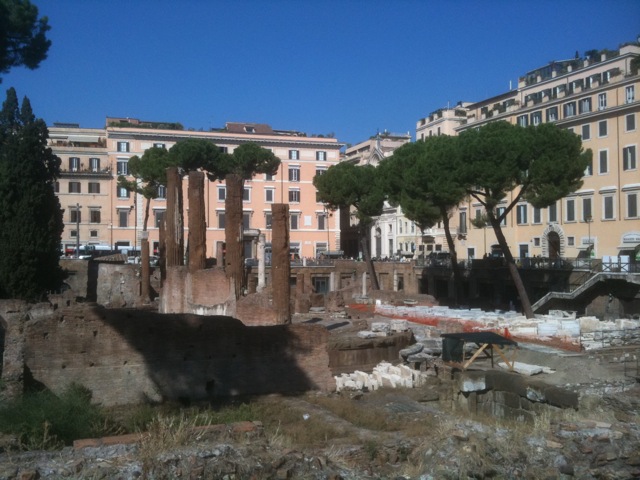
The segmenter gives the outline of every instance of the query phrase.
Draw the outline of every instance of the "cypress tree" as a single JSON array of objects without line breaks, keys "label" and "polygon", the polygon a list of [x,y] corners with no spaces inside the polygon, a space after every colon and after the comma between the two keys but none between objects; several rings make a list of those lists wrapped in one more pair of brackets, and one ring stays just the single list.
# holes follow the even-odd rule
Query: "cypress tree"
[{"label": "cypress tree", "polygon": [[61,235],[63,230],[62,211],[59,201],[54,191],[54,184],[60,173],[60,160],[47,145],[48,131],[44,120],[35,118],[29,100],[25,97],[20,107],[15,89],[10,88],[0,114],[0,298],[13,298],[34,301],[42,300],[49,291],[59,289],[63,279],[63,273],[59,264]]}]

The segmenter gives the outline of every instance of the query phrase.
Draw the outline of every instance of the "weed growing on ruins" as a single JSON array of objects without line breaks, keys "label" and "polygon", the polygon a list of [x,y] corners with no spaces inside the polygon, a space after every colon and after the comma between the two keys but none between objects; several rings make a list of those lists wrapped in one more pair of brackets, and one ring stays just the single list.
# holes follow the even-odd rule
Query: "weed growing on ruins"
[{"label": "weed growing on ruins", "polygon": [[47,391],[27,394],[18,400],[5,402],[0,405],[0,431],[16,435],[23,449],[56,449],[72,443],[74,439],[90,437],[105,430],[109,431],[113,426],[103,415],[99,407],[91,404],[91,393],[85,388],[76,384],[71,384],[59,397]]}]

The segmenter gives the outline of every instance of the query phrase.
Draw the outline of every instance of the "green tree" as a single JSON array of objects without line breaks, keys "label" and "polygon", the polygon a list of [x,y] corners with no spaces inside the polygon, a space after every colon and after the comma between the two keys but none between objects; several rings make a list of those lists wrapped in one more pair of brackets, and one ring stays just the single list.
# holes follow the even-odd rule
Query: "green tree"
[{"label": "green tree", "polygon": [[0,73],[7,73],[11,68],[22,65],[30,69],[35,69],[47,56],[51,41],[46,38],[46,33],[50,28],[47,17],[38,18],[38,8],[27,0],[0,0]]},{"label": "green tree", "polygon": [[534,317],[530,301],[501,227],[501,223],[520,201],[526,201],[537,208],[544,208],[579,188],[586,168],[591,159],[591,150],[583,151],[580,137],[568,130],[560,128],[553,124],[545,124],[523,128],[504,122],[492,122],[478,129],[473,129],[463,132],[459,137],[462,155],[461,168],[458,173],[467,185],[467,193],[483,205],[487,220],[492,227],[503,253],[518,293],[524,314],[529,318]]},{"label": "green tree", "polygon": [[386,191],[389,195],[389,200],[394,204],[400,205],[405,216],[416,223],[421,230],[432,227],[438,222],[442,221],[451,258],[455,287],[455,299],[457,303],[461,282],[461,277],[454,240],[451,233],[450,222],[451,213],[466,196],[465,186],[460,181],[460,177],[454,173],[460,168],[460,158],[457,137],[437,136],[404,145],[395,151],[392,156],[382,161],[379,167]]},{"label": "green tree", "polygon": [[63,230],[62,211],[53,186],[60,173],[60,160],[47,145],[48,131],[44,121],[34,117],[29,100],[25,97],[20,108],[15,89],[10,88],[0,114],[0,253],[0,298],[16,298],[34,301],[44,298],[47,292],[58,289],[62,285],[63,273],[59,265],[61,235]]},{"label": "green tree", "polygon": [[328,208],[334,211],[338,209],[353,209],[351,214],[357,218],[359,237],[364,258],[367,263],[373,289],[378,291],[379,285],[368,246],[368,235],[375,216],[381,216],[384,204],[385,195],[377,168],[371,165],[357,166],[348,162],[342,162],[328,168],[325,173],[315,176],[313,182],[318,192],[319,200],[326,204]]},{"label": "green tree", "polygon": [[[118,177],[118,186],[134,193],[134,201],[137,215],[137,194],[142,195],[145,199],[143,227],[143,232],[147,231],[151,199],[158,198],[158,188],[166,185],[166,169],[171,166],[173,159],[164,147],[151,147],[145,151],[142,157],[134,156],[129,159],[128,163],[129,175],[135,178],[129,181],[123,174]],[[150,260],[148,240],[147,235],[143,233],[143,238],[140,243],[141,247],[142,281],[141,295],[145,300],[150,298],[150,271],[148,267]]]}]

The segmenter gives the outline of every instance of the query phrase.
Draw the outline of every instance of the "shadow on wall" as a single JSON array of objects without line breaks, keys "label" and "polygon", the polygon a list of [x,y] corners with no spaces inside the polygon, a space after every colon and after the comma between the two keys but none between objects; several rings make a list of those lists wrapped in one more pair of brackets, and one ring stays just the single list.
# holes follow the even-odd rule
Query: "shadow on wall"
[{"label": "shadow on wall", "polygon": [[189,401],[248,394],[287,393],[331,389],[333,384],[327,349],[328,333],[324,327],[316,325],[289,325],[246,327],[238,320],[229,317],[170,314],[121,309],[106,309],[100,306],[78,305],[76,310],[69,309],[29,324],[26,334],[25,362],[35,379],[56,393],[72,382],[79,382],[93,391],[95,401],[108,405],[170,400]]}]

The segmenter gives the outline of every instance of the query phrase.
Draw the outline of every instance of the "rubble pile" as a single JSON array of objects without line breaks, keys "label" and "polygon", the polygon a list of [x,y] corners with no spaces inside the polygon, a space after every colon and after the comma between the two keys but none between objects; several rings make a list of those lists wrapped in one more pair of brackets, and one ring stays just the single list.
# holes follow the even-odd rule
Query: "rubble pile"
[{"label": "rubble pile", "polygon": [[640,345],[640,320],[630,319],[619,319],[608,321],[603,321],[591,316],[576,318],[576,312],[568,312],[560,310],[550,310],[547,315],[537,315],[532,320],[514,311],[497,311],[489,312],[478,309],[454,309],[444,306],[397,306],[386,304],[376,304],[375,313],[382,316],[395,318],[399,317],[408,319],[412,322],[425,323],[430,320],[443,320],[462,323],[466,328],[480,331],[487,330],[506,332],[519,338],[535,338],[539,340],[559,339],[566,343],[578,345],[587,350],[609,347],[609,346]]},{"label": "rubble pile", "polygon": [[399,365],[395,366],[388,362],[382,362],[373,369],[371,375],[361,371],[355,371],[351,373],[344,373],[336,377],[336,392],[349,391],[371,391],[376,390],[381,387],[396,388],[413,388],[425,385],[428,374],[411,368],[405,365]]}]

